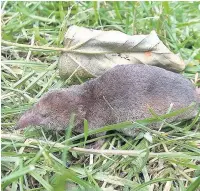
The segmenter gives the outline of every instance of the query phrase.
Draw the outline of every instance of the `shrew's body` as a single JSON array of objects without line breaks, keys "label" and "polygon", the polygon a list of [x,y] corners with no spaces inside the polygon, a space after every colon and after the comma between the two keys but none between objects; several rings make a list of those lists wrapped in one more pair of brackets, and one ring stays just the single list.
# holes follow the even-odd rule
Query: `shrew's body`
[{"label": "shrew's body", "polygon": [[[198,106],[197,100],[198,96],[193,86],[189,80],[185,79],[182,75],[165,70],[157,67],[138,64],[133,65],[119,65],[109,70],[99,77],[82,84],[70,87],[51,91],[45,94],[33,108],[25,113],[20,119],[18,125],[20,128],[24,128],[30,125],[38,125],[57,130],[61,130],[66,128],[72,113],[76,113],[76,123],[75,130],[78,132],[83,132],[83,119],[87,119],[90,128],[96,128],[115,123],[126,121],[133,121],[150,117],[152,116],[148,109],[150,108],[158,114],[165,114],[169,108],[171,103],[173,104],[172,111],[187,107],[192,103],[196,103],[196,105],[185,113],[167,120],[168,122],[177,121],[184,119],[189,119],[193,117],[197,114]],[[122,131],[127,135],[131,136],[135,135],[135,129],[123,129]],[[150,127],[157,129],[160,123],[150,125]]]}]

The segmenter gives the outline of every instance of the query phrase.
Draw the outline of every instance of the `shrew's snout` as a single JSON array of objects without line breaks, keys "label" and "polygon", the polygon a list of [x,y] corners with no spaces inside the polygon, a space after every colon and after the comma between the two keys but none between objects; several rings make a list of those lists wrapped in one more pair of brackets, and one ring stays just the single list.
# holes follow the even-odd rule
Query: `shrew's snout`
[{"label": "shrew's snout", "polygon": [[31,111],[24,113],[19,120],[16,126],[16,129],[23,129],[31,125],[40,125],[41,121],[41,118],[39,117],[40,116]]}]

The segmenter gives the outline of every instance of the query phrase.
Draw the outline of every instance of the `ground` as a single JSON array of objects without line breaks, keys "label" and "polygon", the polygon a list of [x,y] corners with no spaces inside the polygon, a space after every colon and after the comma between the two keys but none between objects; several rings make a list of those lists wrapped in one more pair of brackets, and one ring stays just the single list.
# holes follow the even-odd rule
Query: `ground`
[{"label": "ground", "polygon": [[[60,52],[53,49],[57,47],[63,47],[64,34],[70,25],[75,25],[104,30],[118,30],[130,35],[137,34],[149,34],[152,29],[156,31],[159,37],[170,50],[184,59],[187,68],[181,73],[193,82],[194,86],[200,86],[199,76],[200,70],[199,62],[200,58],[200,23],[200,2],[38,2],[11,2],[5,1],[1,3],[2,9],[1,25],[2,29],[2,65],[1,82],[2,92],[2,121],[1,125],[2,131],[2,159],[1,169],[2,190],[114,190],[165,190],[198,190],[200,170],[200,145],[199,116],[186,122],[177,124],[171,124],[171,128],[161,132],[149,131],[143,128],[141,134],[134,139],[115,132],[109,131],[105,136],[96,138],[87,138],[87,125],[85,125],[85,134],[72,137],[70,130],[63,134],[56,132],[47,132],[42,129],[28,129],[23,132],[18,132],[13,129],[19,116],[49,89],[78,84],[86,80],[79,77],[65,81],[59,77],[57,65]],[[118,150],[127,150],[126,156],[115,152],[116,155],[88,155],[87,150],[82,153],[70,147],[84,147],[85,143],[104,139],[106,140],[101,149]],[[106,130],[124,127],[130,124],[124,123],[103,128]],[[52,47],[51,50],[43,48],[34,50],[34,46]],[[138,150],[143,153],[134,152]]]}]

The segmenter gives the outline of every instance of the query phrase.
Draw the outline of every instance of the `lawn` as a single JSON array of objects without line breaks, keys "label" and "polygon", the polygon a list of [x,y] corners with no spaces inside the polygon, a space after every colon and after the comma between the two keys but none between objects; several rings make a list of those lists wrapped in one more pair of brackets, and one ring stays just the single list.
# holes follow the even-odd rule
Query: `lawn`
[{"label": "lawn", "polygon": [[[80,135],[72,135],[73,121],[65,133],[41,129],[29,128],[23,131],[14,130],[17,120],[21,114],[29,108],[46,92],[50,89],[68,87],[73,84],[79,84],[87,80],[76,75],[66,80],[61,79],[57,67],[60,53],[59,48],[63,47],[64,34],[71,25],[76,25],[94,29],[109,30],[117,30],[130,35],[141,34],[149,34],[152,30],[156,31],[159,37],[172,52],[182,57],[186,65],[186,69],[181,73],[186,77],[198,88],[200,84],[200,2],[88,2],[15,2],[5,1],[1,3],[2,10],[1,24],[2,30],[1,41],[1,86],[2,90],[1,95],[1,168],[2,190],[35,190],[102,190],[109,191],[113,190],[134,191],[139,190],[143,191],[152,190],[173,191],[177,190],[184,191],[200,190],[200,132],[199,113],[194,119],[175,124],[170,124],[170,128],[166,127],[163,131],[158,132],[145,128],[145,120],[140,134],[134,139],[112,130],[129,126],[128,121],[121,124],[114,124],[95,131],[88,131],[86,122],[85,127],[85,133]],[[110,153],[105,153],[98,151],[92,153],[86,149],[81,150],[76,147],[84,148],[86,144],[94,142],[105,138],[105,142],[102,146],[102,150],[108,149]],[[107,131],[106,135],[95,138],[86,136],[100,131]]]}]

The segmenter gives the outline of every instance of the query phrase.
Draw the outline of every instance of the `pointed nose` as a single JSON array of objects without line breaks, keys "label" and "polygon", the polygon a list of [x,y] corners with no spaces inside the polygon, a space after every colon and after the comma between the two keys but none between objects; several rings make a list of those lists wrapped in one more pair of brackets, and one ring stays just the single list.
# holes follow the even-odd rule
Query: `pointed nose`
[{"label": "pointed nose", "polygon": [[19,120],[17,124],[16,125],[16,129],[23,129],[27,127],[32,124],[30,116],[25,116],[25,113]]},{"label": "pointed nose", "polygon": [[31,125],[39,125],[41,120],[39,116],[32,111],[27,111],[29,112],[25,112],[21,117],[16,125],[16,129],[23,129]]}]

